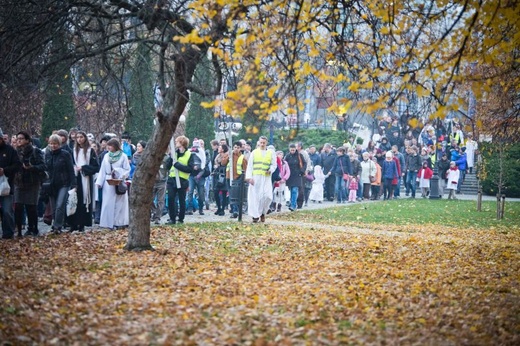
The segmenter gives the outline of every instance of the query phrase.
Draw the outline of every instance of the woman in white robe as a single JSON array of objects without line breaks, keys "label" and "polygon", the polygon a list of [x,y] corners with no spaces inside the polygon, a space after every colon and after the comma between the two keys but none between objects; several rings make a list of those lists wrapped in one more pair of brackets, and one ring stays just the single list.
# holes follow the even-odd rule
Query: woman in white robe
[{"label": "woman in white robe", "polygon": [[95,185],[102,189],[102,204],[100,220],[100,227],[112,229],[129,226],[129,215],[128,192],[122,195],[116,194],[115,186],[108,184],[107,179],[113,178],[126,180],[130,173],[130,166],[127,155],[125,155],[121,149],[121,145],[117,139],[112,139],[107,142],[107,148],[108,152],[103,159]]},{"label": "woman in white robe", "polygon": [[470,174],[473,173],[473,169],[475,165],[475,153],[477,149],[478,151],[478,144],[473,138],[472,134],[468,134],[468,138],[465,147],[466,145],[466,152],[467,158],[466,156],[467,164],[467,170]]}]

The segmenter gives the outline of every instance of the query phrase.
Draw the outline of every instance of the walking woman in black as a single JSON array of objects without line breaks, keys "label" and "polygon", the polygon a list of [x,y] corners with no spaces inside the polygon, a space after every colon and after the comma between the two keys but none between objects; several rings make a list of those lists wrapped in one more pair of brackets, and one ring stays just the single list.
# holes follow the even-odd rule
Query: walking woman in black
[{"label": "walking woman in black", "polygon": [[32,145],[31,136],[26,131],[20,131],[16,136],[17,144],[16,149],[22,165],[22,169],[17,172],[14,179],[14,201],[15,223],[18,234],[18,237],[22,235],[23,212],[25,208],[27,214],[28,228],[26,235],[35,236],[39,234],[37,225],[38,219],[37,207],[40,190],[41,181],[45,171],[45,164],[42,151]]},{"label": "walking woman in black", "polygon": [[83,232],[85,227],[92,226],[93,213],[95,205],[93,176],[98,172],[100,167],[95,150],[91,148],[86,132],[78,131],[76,135],[73,151],[73,156],[74,172],[76,180],[78,202],[76,212],[68,218],[68,223],[71,227],[71,232],[76,230]]}]

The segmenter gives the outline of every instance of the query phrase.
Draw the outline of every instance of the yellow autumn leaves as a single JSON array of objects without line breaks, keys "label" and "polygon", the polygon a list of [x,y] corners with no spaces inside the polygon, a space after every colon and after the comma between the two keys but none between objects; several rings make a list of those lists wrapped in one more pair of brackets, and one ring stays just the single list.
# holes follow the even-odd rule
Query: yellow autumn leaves
[{"label": "yellow autumn leaves", "polygon": [[181,344],[252,344],[256,342],[295,344],[380,344],[381,340],[406,340],[411,344],[425,343],[440,344],[446,342],[476,344],[513,344],[517,337],[516,322],[520,311],[518,282],[520,238],[518,233],[457,229],[445,230],[416,225],[414,233],[373,230],[368,227],[341,227],[316,224],[308,228],[289,223],[283,225],[187,225],[181,228],[152,228],[152,240],[157,252],[129,253],[122,250],[126,235],[124,231],[32,239],[0,243],[0,249],[4,254],[0,274],[4,283],[0,289],[6,298],[0,312],[0,338],[9,342],[47,340],[70,343],[143,344],[164,344],[174,339]]}]

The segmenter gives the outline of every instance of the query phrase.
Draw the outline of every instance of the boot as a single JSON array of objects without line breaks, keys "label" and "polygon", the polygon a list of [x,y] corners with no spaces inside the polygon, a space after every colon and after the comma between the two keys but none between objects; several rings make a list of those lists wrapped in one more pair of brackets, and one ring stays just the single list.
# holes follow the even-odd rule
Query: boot
[{"label": "boot", "polygon": [[277,208],[277,212],[281,212],[281,207],[282,207],[281,203],[278,203]]},{"label": "boot", "polygon": [[199,209],[199,215],[204,215],[203,209],[201,206]]}]

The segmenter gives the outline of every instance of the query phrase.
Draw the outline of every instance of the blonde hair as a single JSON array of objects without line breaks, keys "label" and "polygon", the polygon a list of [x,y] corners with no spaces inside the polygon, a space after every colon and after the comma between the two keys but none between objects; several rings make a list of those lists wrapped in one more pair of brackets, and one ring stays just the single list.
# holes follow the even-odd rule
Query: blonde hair
[{"label": "blonde hair", "polygon": [[55,142],[59,143],[60,145],[61,143],[61,137],[59,135],[55,134],[54,134],[50,136],[48,140],[48,143]]},{"label": "blonde hair", "polygon": [[185,136],[180,136],[176,138],[176,141],[186,149],[188,148],[189,144],[189,139]]}]

